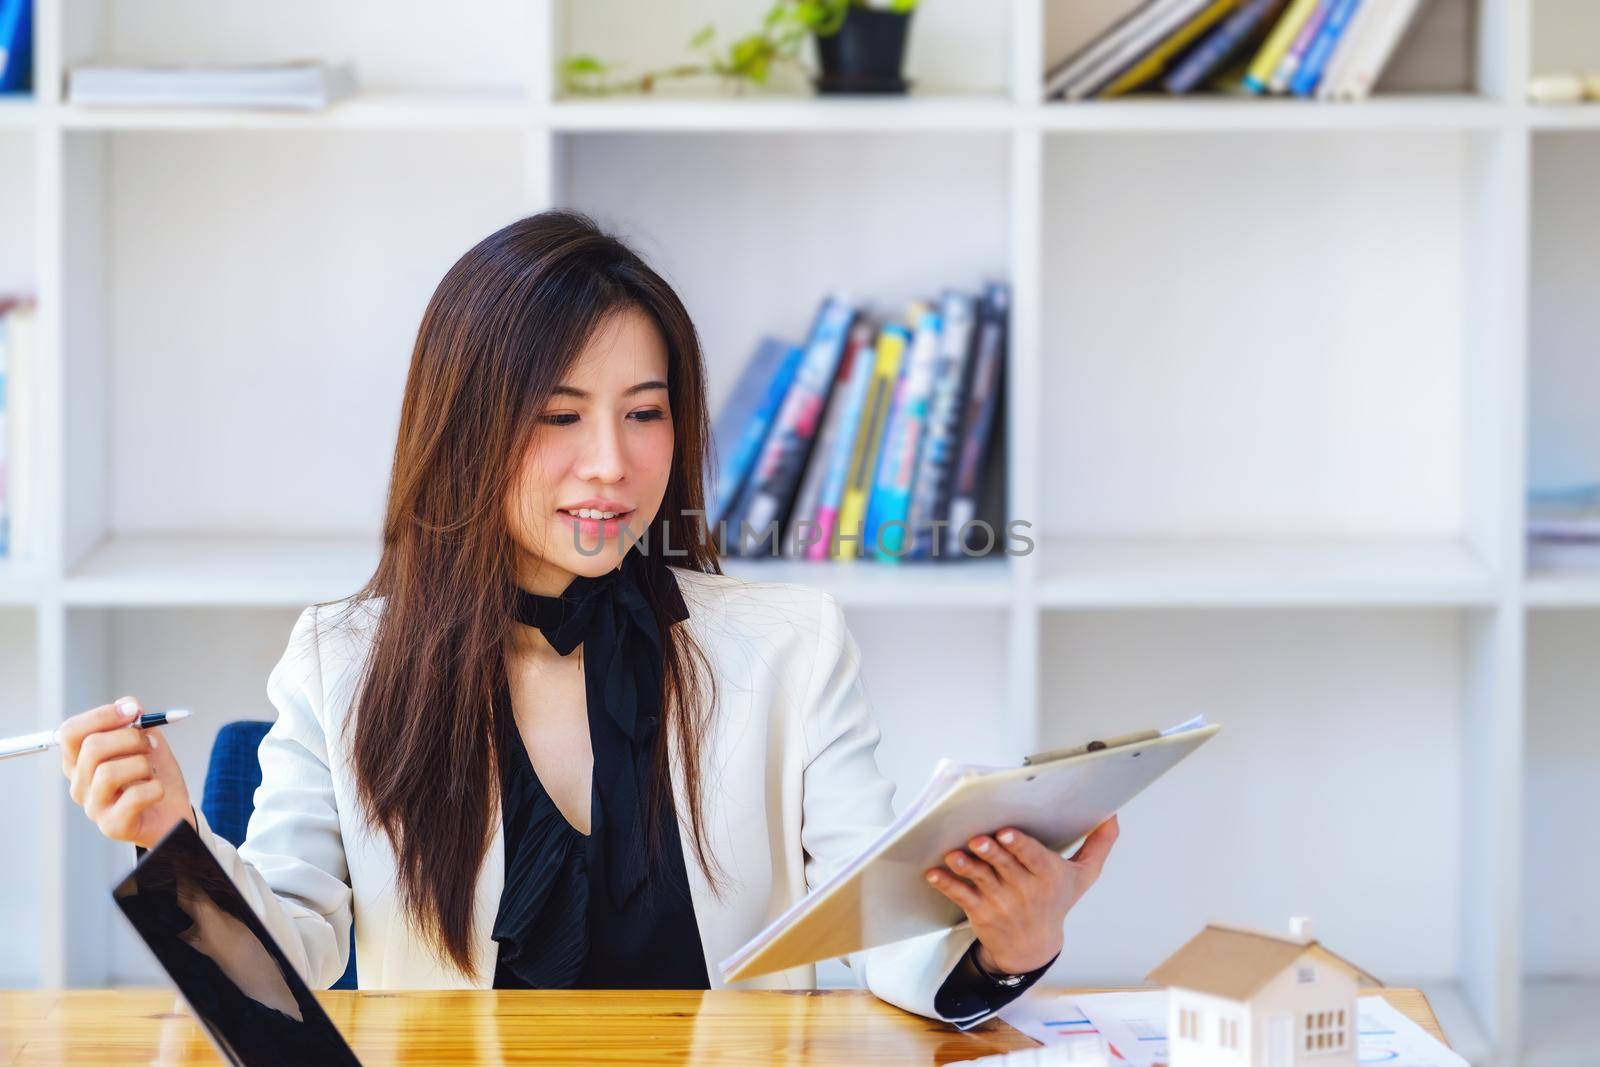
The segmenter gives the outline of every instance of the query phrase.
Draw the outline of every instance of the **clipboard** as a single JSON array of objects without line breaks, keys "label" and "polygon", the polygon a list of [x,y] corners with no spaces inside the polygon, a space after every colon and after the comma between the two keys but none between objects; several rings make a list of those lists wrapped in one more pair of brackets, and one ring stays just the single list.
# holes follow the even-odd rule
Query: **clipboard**
[{"label": "clipboard", "polygon": [[953,926],[966,920],[963,910],[924,881],[924,871],[941,864],[943,855],[974,837],[1007,825],[1016,827],[1062,853],[1216,734],[1221,726],[1195,719],[1165,731],[1149,731],[1029,756],[1020,767],[977,767],[942,759],[924,790],[870,846],[719,965],[727,983],[837,957]]}]

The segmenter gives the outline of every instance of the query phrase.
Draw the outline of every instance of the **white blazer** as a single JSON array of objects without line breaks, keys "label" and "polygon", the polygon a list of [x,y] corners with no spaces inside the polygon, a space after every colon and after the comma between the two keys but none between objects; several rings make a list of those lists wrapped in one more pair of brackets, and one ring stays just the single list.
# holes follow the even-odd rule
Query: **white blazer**
[{"label": "white blazer", "polygon": [[[728,882],[722,900],[712,895],[685,833],[680,834],[706,966],[712,988],[726,987],[717,965],[854,856],[893,819],[893,786],[874,762],[880,735],[860,679],[858,648],[832,595],[800,585],[752,581],[674,569],[691,617],[685,622],[714,669],[719,705],[704,748],[702,801],[710,847]],[[310,986],[327,989],[346,970],[351,922],[361,989],[491,987],[498,947],[490,936],[503,886],[504,844],[498,816],[493,841],[477,876],[472,954],[478,977],[472,981],[441,965],[407,929],[398,907],[395,858],[386,835],[368,830],[357,811],[355,779],[341,739],[378,610],[373,605],[347,627],[320,625],[316,607],[302,613],[267,688],[279,715],[258,750],[262,773],[244,843],[236,850],[211,830],[198,810],[199,832]],[[934,994],[976,937],[967,922],[952,928],[854,954],[845,960],[859,982],[883,1000],[912,1012],[968,1027],[988,1016],[950,1020],[935,1011]],[[813,989],[816,968],[806,966],[737,983],[734,988]],[[670,742],[678,812],[686,811],[676,742]]]}]

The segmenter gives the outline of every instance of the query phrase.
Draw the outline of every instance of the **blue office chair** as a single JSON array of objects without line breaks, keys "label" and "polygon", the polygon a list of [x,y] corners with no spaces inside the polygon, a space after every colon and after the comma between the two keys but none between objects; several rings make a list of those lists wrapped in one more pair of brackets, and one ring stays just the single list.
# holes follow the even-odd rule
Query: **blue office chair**
[{"label": "blue office chair", "polygon": [[[238,848],[244,839],[253,806],[254,794],[262,779],[258,755],[259,744],[271,726],[269,722],[245,720],[226,724],[219,731],[212,749],[201,802],[202,811],[212,830]],[[354,943],[352,928],[349,962],[345,972],[331,988],[338,989],[357,989]]]}]

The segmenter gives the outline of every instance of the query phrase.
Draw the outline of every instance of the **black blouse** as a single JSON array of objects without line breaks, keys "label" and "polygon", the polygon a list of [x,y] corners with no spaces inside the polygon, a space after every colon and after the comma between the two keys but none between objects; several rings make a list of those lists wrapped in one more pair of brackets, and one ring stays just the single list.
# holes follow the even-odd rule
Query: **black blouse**
[{"label": "black blouse", "polygon": [[[540,782],[518,734],[510,748],[515,756],[502,771],[505,885],[492,935],[500,945],[494,988],[565,988],[710,989],[674,814],[664,811],[661,825],[666,878],[648,880],[627,907],[616,908],[595,878],[591,855],[596,836],[580,834],[560,812]],[[975,942],[936,993],[935,1010],[963,1030],[1020,996],[1044,974],[1049,964],[1032,972],[1016,987],[999,986],[978,967]],[[592,813],[604,809],[591,801]]]},{"label": "black blouse", "polygon": [[661,877],[645,881],[620,908],[600,882],[597,850],[604,834],[605,797],[591,797],[591,834],[583,835],[565,819],[539,780],[518,732],[513,728],[508,760],[501,772],[505,845],[505,884],[492,936],[500,944],[494,988],[557,988],[708,989],[709,983],[674,816],[662,812]]},{"label": "black blouse", "polygon": [[[655,624],[636,583],[665,582],[672,623],[688,616],[669,568],[647,566],[636,550],[629,553],[620,568],[598,579],[579,577],[558,599],[519,591],[518,616],[525,623],[538,626],[562,656],[584,643],[588,718],[596,763],[591,795],[591,834],[581,834],[564,818],[538,778],[515,723],[506,691],[499,692],[497,713],[506,879],[492,935],[499,945],[494,988],[637,988],[706,989],[710,986],[689,888],[677,818],[669,798],[659,811],[657,861],[646,877],[639,855],[647,789],[645,775],[660,739],[657,710],[661,652]],[[976,942],[937,991],[934,1009],[963,1029],[1019,996],[1045,972],[1047,964],[1013,987],[1000,986],[976,965]],[[608,814],[621,825],[608,834]]]}]

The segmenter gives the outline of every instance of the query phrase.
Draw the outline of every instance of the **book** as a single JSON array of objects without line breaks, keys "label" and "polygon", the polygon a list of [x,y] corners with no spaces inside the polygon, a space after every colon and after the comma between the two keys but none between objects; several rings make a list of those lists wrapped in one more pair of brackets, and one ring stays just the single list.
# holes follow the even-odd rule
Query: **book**
[{"label": "book", "polygon": [[1340,37],[1325,67],[1314,94],[1320,100],[1338,100],[1338,88],[1347,76],[1352,64],[1352,57],[1365,46],[1364,41],[1369,35],[1375,12],[1385,6],[1381,2],[1360,4],[1351,18],[1350,22]]},{"label": "book", "polygon": [[1299,69],[1291,81],[1290,90],[1295,96],[1306,97],[1313,95],[1327,63],[1361,0],[1334,0],[1328,18],[1307,52]]},{"label": "book", "polygon": [[1046,74],[1045,95],[1047,99],[1063,97],[1086,74],[1149,25],[1152,20],[1160,17],[1163,10],[1174,6],[1184,0],[1146,0],[1122,16],[1076,51],[1052,67]]},{"label": "book", "polygon": [[917,303],[908,318],[916,324],[890,412],[868,508],[865,529],[866,546],[877,557],[893,563],[908,550],[909,531],[907,525],[918,452],[926,424],[939,354],[941,319],[937,311]]},{"label": "book", "polygon": [[1141,58],[1137,63],[1096,94],[1100,98],[1114,98],[1138,88],[1159,76],[1172,58],[1180,54],[1187,46],[1230,12],[1239,0],[1212,0],[1203,6]]},{"label": "book", "polygon": [[1066,100],[1076,101],[1095,96],[1135,66],[1155,48],[1188,23],[1213,0],[1170,0],[1162,4],[1152,6],[1117,44],[1086,69],[1062,94]]},{"label": "book", "polygon": [[789,389],[803,353],[803,349],[773,337],[764,337],[758,344],[756,351],[746,364],[730,395],[724,402],[713,431],[714,462],[706,464],[712,481],[705,493],[708,526],[727,518],[744,486],[779,408]]},{"label": "book", "polygon": [[1292,46],[1300,31],[1318,7],[1319,0],[1292,0],[1288,10],[1280,17],[1252,62],[1245,79],[1246,88],[1253,93],[1265,93],[1279,64]]},{"label": "book", "polygon": [[964,547],[971,551],[973,542],[965,537],[964,528],[978,516],[983,490],[982,477],[1002,403],[1002,373],[1005,361],[1009,306],[1009,288],[1001,282],[988,286],[980,310],[971,380],[965,392],[959,439],[960,449],[951,488],[945,555],[960,555]]},{"label": "book", "polygon": [[1364,36],[1361,52],[1351,58],[1351,65],[1342,78],[1342,86],[1339,90],[1340,98],[1358,100],[1368,98],[1413,21],[1420,6],[1420,0],[1392,0],[1385,4],[1377,4],[1373,22]]},{"label": "book", "polygon": [[910,336],[903,326],[891,323],[884,325],[877,337],[873,375],[864,399],[852,449],[849,471],[836,523],[839,541],[836,552],[830,542],[827,549],[839,560],[852,560],[862,556],[865,520],[876,474],[879,456]]},{"label": "book", "polygon": [[942,758],[919,794],[880,833],[742,947],[718,964],[725,980],[730,983],[956,926],[966,918],[962,909],[925,882],[923,871],[941,864],[943,854],[978,835],[1011,825],[1062,853],[1208,741],[1221,729],[1199,717],[1160,731],[1150,730],[1029,757],[1018,767],[981,766]]},{"label": "book", "polygon": [[356,77],[352,66],[307,59],[273,63],[225,65],[79,65],[68,71],[67,98],[71,104],[99,106],[182,106],[314,110],[322,109],[356,92]]},{"label": "book", "polygon": [[1554,542],[1573,541],[1600,543],[1600,484],[1582,484],[1565,488],[1530,491],[1527,496],[1527,533],[1530,538]]},{"label": "book", "polygon": [[951,496],[950,487],[958,448],[963,391],[968,382],[968,370],[976,332],[976,303],[970,295],[950,291],[943,296],[940,306],[942,325],[933,388],[923,440],[920,447],[908,516],[910,528],[910,550],[905,558],[924,559],[933,556],[943,543],[937,523],[947,521]]},{"label": "book", "polygon": [[1274,95],[1286,93],[1307,51],[1320,32],[1337,0],[1319,0],[1318,4],[1297,34],[1291,46],[1273,73],[1267,90]]},{"label": "book", "polygon": [[0,0],[0,93],[26,93],[32,91],[33,71],[33,0]]},{"label": "book", "polygon": [[856,429],[860,402],[870,381],[873,363],[872,341],[874,334],[870,324],[859,320],[850,331],[829,400],[821,432],[813,449],[784,538],[783,555],[793,558],[815,558],[812,551],[820,547],[825,550],[832,533],[831,518],[836,517],[838,497],[843,485],[842,471],[837,477],[838,492],[833,492],[831,509],[825,506],[825,489],[831,490],[830,477],[836,469],[847,466],[851,439]]},{"label": "book", "polygon": [[738,518],[729,533],[737,554],[776,554],[781,548],[780,531],[786,522],[807,463],[856,311],[847,300],[831,295],[822,302],[794,378],[775,417],[735,512]]},{"label": "book", "polygon": [[1163,88],[1175,95],[1187,94],[1200,86],[1238,52],[1243,49],[1282,7],[1283,0],[1251,0],[1237,9],[1207,35],[1170,69],[1163,82]]}]

